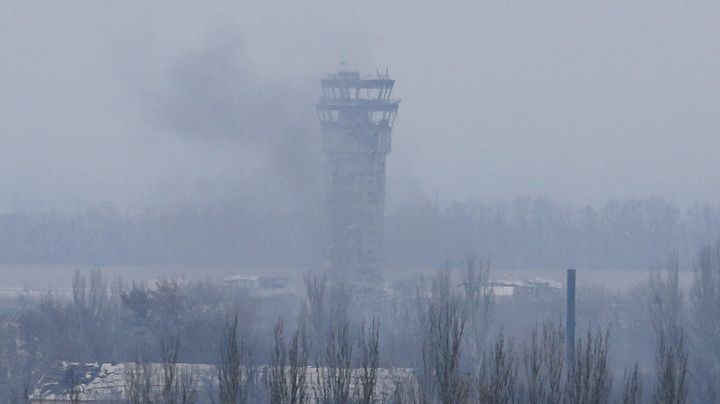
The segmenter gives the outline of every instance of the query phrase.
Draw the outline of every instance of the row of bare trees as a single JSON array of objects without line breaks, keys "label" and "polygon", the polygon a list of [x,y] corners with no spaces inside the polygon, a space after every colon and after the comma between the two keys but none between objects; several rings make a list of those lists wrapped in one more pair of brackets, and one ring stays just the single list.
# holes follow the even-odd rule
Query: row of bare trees
[{"label": "row of bare trees", "polygon": [[657,378],[653,398],[655,403],[720,402],[720,242],[703,248],[695,259],[692,282],[688,288],[682,288],[679,277],[679,258],[676,253],[668,261],[664,270],[657,269],[653,271],[650,282],[651,290],[650,312],[651,320],[657,339],[655,358]]},{"label": "row of bare trees", "polygon": [[294,332],[288,344],[285,339],[284,330],[284,321],[279,320],[274,329],[274,347],[271,357],[270,363],[265,376],[265,381],[269,395],[270,402],[274,404],[299,404],[305,402],[308,357],[307,356],[307,341],[304,327]]},{"label": "row of bare trees", "polygon": [[[317,402],[327,404],[365,403],[376,403],[376,387],[380,362],[380,321],[374,316],[369,323],[362,321],[354,332],[348,314],[353,296],[353,289],[349,284],[341,280],[330,284],[325,274],[307,273],[304,279],[306,290],[306,304],[300,320],[304,339],[305,329],[310,329],[313,344],[302,344],[308,350],[306,354],[313,356],[316,371],[313,377],[312,389],[305,397],[311,397]],[[297,332],[293,339],[293,344],[297,338]],[[277,401],[281,403],[292,401]]]},{"label": "row of bare trees", "polygon": [[240,326],[239,316],[236,312],[227,318],[222,331],[218,365],[214,367],[215,372],[201,398],[197,371],[193,365],[179,364],[180,337],[161,337],[159,349],[161,362],[157,364],[150,363],[144,355],[125,366],[125,397],[130,404],[194,404],[198,402],[209,402],[225,404],[243,404],[251,402],[257,397],[255,389],[257,385],[256,374],[245,343],[246,336]]},{"label": "row of bare trees", "polygon": [[[476,371],[461,365],[463,322],[462,315],[452,302],[446,302],[441,313],[430,313],[430,324],[427,337],[428,344],[423,346],[424,366],[419,374],[420,386],[417,395],[405,394],[401,402],[414,403],[497,403],[502,404],[521,403],[542,404],[546,403],[599,404],[611,402],[612,377],[608,362],[608,348],[609,334],[607,330],[588,331],[576,344],[576,357],[572,363],[566,363],[564,348],[564,335],[562,327],[549,322],[544,323],[541,329],[533,331],[528,342],[523,343],[519,353],[515,348],[514,340],[499,334],[493,344],[485,353]],[[622,401],[629,404],[634,401]]]},{"label": "row of bare trees", "polygon": [[[223,300],[206,304],[223,289],[162,282],[154,289],[113,285],[109,289],[99,273],[74,277],[72,299],[65,302],[45,297],[13,323],[5,323],[0,334],[8,334],[0,348],[0,381],[6,392],[16,392],[11,402],[22,402],[21,383],[5,381],[11,376],[12,349],[22,350],[14,356],[37,360],[62,359],[63,348],[88,342],[89,357],[102,361],[117,355],[104,344],[116,340],[115,331],[138,346],[157,347],[126,367],[126,395],[132,403],[192,403],[210,399],[223,404],[268,401],[272,403],[368,403],[385,402],[412,403],[645,403],[718,402],[720,371],[720,244],[703,249],[696,260],[690,288],[681,286],[678,256],[672,256],[664,270],[654,270],[648,284],[647,317],[648,340],[654,340],[654,364],[631,363],[617,379],[622,367],[610,366],[610,328],[591,328],[575,342],[575,359],[566,362],[564,332],[559,322],[542,323],[523,338],[500,331],[493,340],[490,324],[497,303],[488,286],[488,263],[472,258],[467,259],[455,279],[448,267],[407,295],[381,294],[383,310],[366,322],[362,313],[369,291],[353,289],[348,283],[319,274],[305,275],[305,299],[296,320],[278,322],[261,344],[256,343],[254,330],[272,329],[272,322],[261,327],[245,314],[253,301]],[[386,398],[387,389],[377,387],[383,380],[383,368],[403,367],[414,369],[410,380],[400,380],[394,395]],[[199,393],[198,373],[179,363],[181,353],[185,362],[212,363],[212,391]],[[199,344],[215,353],[210,359],[188,360],[188,355]],[[206,339],[188,338],[204,327]],[[38,369],[44,363],[38,362],[14,368]],[[381,317],[383,322],[383,339],[379,338]],[[137,332],[122,331],[124,327],[135,327]]]},{"label": "row of bare trees", "polygon": [[[643,375],[638,364],[625,369],[620,388],[613,392],[613,373],[609,361],[610,329],[590,329],[574,343],[576,354],[571,362],[566,362],[564,332],[560,324],[545,323],[540,331],[536,328],[517,353],[514,338],[505,338],[501,332],[492,346],[479,353],[473,349],[484,344],[484,336],[476,331],[487,327],[471,326],[486,318],[492,304],[492,295],[477,299],[485,292],[481,287],[472,288],[474,277],[483,276],[482,265],[478,269],[473,258],[468,259],[459,289],[448,270],[441,271],[432,281],[429,290],[418,289],[416,296],[416,314],[409,319],[422,336],[419,349],[421,361],[416,370],[418,389],[404,389],[401,401],[411,403],[455,403],[468,402],[491,403],[584,403],[599,404],[613,402],[679,404],[688,402],[689,380],[689,365],[683,292],[678,280],[678,259],[674,256],[665,272],[655,271],[650,280],[649,314],[656,336],[654,387],[643,397],[642,380],[652,378],[650,374]],[[692,292],[696,299],[703,298],[703,309],[712,299],[720,297],[720,283],[712,279],[720,270],[720,246],[711,251],[705,249],[697,266],[693,289],[703,287],[703,294]],[[720,317],[715,317],[702,333],[706,341],[716,336],[711,327],[717,327]],[[701,326],[713,316],[706,314],[694,325]],[[698,398],[694,402],[716,402]],[[700,274],[707,280],[700,286]],[[468,337],[468,328],[477,334]],[[718,376],[709,372],[705,377]]]},{"label": "row of bare trees", "polygon": [[[195,404],[198,399],[198,385],[196,373],[192,366],[179,366],[180,337],[165,337],[161,339],[159,348],[161,359],[159,366],[149,363],[144,356],[125,365],[125,399],[132,404]],[[160,388],[155,388],[158,383]]]},{"label": "row of bare trees", "polygon": [[[417,290],[415,324],[421,336],[420,364],[415,371],[416,383],[410,387],[399,385],[394,397],[376,397],[376,387],[380,362],[380,325],[377,319],[360,325],[354,334],[347,315],[352,299],[352,289],[344,283],[331,284],[325,275],[306,275],[306,303],[295,331],[290,336],[285,335],[286,322],[278,320],[273,333],[274,341],[269,363],[261,377],[268,402],[281,404],[313,401],[324,403],[373,403],[379,400],[403,403],[580,403],[601,404],[615,401],[630,404],[643,402],[642,373],[637,364],[625,370],[620,388],[613,392],[613,377],[608,358],[610,334],[607,329],[589,330],[575,342],[576,355],[571,363],[566,362],[564,332],[561,325],[547,322],[534,330],[518,351],[516,341],[500,333],[488,349],[483,349],[493,298],[485,286],[488,278],[487,266],[472,259],[467,260],[459,283],[454,281],[449,271],[442,271],[432,280],[429,290]],[[683,316],[684,301],[678,278],[678,263],[674,257],[665,273],[654,271],[651,281],[650,316],[658,338],[656,352],[656,383],[647,396],[652,403],[685,403],[688,396],[688,353]],[[228,318],[224,329],[217,373],[219,402],[223,404],[252,402],[251,397],[257,397],[258,377],[251,363],[237,315]],[[165,372],[163,397],[177,397],[174,372],[170,366]],[[164,344],[162,348],[163,363],[177,361],[177,346]],[[307,369],[314,357],[314,374]],[[698,267],[697,273],[707,267],[706,263]]]}]

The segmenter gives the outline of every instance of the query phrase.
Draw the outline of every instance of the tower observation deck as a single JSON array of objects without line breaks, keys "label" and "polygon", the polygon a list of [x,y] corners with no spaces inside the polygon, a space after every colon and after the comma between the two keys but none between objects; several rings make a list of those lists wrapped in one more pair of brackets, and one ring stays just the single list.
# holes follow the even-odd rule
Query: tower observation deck
[{"label": "tower observation deck", "polygon": [[382,256],[385,203],[385,166],[386,156],[391,150],[391,133],[400,101],[391,98],[394,81],[386,74],[362,78],[358,72],[340,71],[321,80],[322,94],[317,104],[317,111],[322,128],[322,144],[326,159],[325,166],[327,188],[326,193],[328,242],[326,252],[326,268],[333,272],[344,272],[360,274],[376,272]]}]

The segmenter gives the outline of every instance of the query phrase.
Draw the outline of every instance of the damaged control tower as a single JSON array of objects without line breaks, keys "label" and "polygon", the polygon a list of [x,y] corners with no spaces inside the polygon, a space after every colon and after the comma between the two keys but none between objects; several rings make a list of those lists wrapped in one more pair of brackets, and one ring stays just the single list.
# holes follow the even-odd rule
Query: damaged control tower
[{"label": "damaged control tower", "polygon": [[362,78],[358,72],[341,71],[321,80],[323,94],[317,104],[317,111],[322,127],[322,143],[326,158],[327,208],[328,213],[327,226],[329,238],[326,253],[326,268],[334,273],[373,274],[377,269],[382,256],[385,201],[385,157],[391,150],[391,134],[399,102],[391,98],[394,81],[386,74]]}]

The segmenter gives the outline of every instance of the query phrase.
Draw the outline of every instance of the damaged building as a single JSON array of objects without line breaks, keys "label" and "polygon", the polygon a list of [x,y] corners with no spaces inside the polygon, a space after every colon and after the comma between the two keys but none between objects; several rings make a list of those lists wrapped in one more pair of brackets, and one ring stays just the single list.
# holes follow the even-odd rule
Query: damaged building
[{"label": "damaged building", "polygon": [[321,80],[322,94],[317,105],[317,111],[322,127],[322,143],[325,156],[328,243],[326,250],[326,268],[334,273],[372,274],[377,271],[383,252],[383,237],[385,202],[385,168],[386,156],[391,150],[391,134],[399,104],[398,100],[391,98],[394,82],[387,73],[364,78],[355,71],[340,71]]}]

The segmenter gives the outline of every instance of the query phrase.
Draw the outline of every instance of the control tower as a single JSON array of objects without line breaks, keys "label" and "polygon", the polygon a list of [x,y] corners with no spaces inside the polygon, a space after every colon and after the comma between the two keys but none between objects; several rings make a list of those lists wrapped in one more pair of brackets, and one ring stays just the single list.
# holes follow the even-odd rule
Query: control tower
[{"label": "control tower", "polygon": [[322,127],[322,143],[325,156],[327,219],[328,241],[326,251],[326,269],[336,274],[373,274],[378,268],[383,252],[383,236],[385,201],[385,163],[387,154],[391,151],[391,133],[400,101],[390,98],[394,83],[388,74],[365,77],[354,71],[340,71],[321,80],[322,94],[317,104],[317,111]]}]

